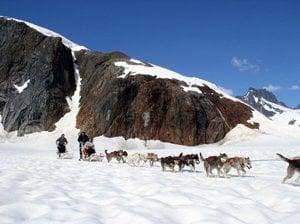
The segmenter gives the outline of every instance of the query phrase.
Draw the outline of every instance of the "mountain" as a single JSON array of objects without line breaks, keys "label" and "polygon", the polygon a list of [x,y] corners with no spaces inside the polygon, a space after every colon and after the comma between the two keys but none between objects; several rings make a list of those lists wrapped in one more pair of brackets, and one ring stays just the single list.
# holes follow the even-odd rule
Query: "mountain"
[{"label": "mountain", "polygon": [[256,89],[251,87],[244,96],[237,96],[237,98],[250,105],[265,115],[265,116],[270,117],[274,116],[277,113],[282,113],[282,109],[281,111],[278,107],[274,107],[269,103],[271,103],[285,107],[287,107],[284,103],[280,102],[272,92],[268,91],[265,89]]},{"label": "mountain", "polygon": [[[133,59],[121,52],[104,53],[91,51],[70,41],[58,34],[30,23],[5,17],[0,17],[0,106],[1,122],[6,132],[17,131],[18,135],[22,135],[37,132],[58,130],[61,120],[69,124],[67,128],[77,128],[88,133],[92,137],[103,135],[109,137],[121,136],[126,139],[137,138],[144,140],[152,139],[167,142],[185,145],[194,145],[217,142],[224,138],[227,133],[239,124],[252,128],[259,128],[259,124],[253,120],[253,109],[225,93],[215,85],[204,80],[184,76],[164,68],[148,63]],[[65,121],[65,116],[76,113],[76,124],[72,121]],[[79,101],[79,108],[71,108]]]},{"label": "mountain", "polygon": [[275,124],[280,125],[300,126],[300,110],[292,109],[288,107],[282,102],[279,101],[274,94],[264,89],[249,88],[248,92],[243,96],[238,96],[239,99],[251,106],[275,122]]},{"label": "mountain", "polygon": [[293,109],[300,109],[300,104],[298,105]]}]

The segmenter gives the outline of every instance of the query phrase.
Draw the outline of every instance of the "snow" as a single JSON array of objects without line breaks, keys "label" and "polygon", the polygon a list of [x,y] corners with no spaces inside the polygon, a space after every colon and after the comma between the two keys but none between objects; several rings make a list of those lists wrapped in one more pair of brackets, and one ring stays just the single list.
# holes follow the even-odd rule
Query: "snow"
[{"label": "snow", "polygon": [[13,20],[15,21],[24,23],[30,27],[47,36],[55,37],[59,37],[62,38],[62,41],[64,45],[65,45],[74,51],[77,51],[87,49],[86,47],[79,45],[69,40],[63,36],[53,31],[47,29],[43,27],[30,23],[29,22],[18,19],[2,16],[0,16],[1,17],[3,17],[8,20]]},{"label": "snow", "polygon": [[[161,223],[211,223],[226,224],[280,223],[291,224],[300,219],[300,184],[293,179],[286,185],[280,183],[285,174],[287,163],[278,160],[264,161],[254,161],[262,159],[277,159],[274,153],[279,152],[290,157],[299,155],[298,145],[300,141],[289,141],[288,146],[283,139],[274,139],[266,135],[257,140],[249,140],[239,144],[233,143],[220,146],[213,145],[197,147],[181,147],[166,143],[164,150],[156,149],[150,150],[161,155],[176,155],[182,152],[202,153],[205,157],[225,151],[230,156],[251,156],[253,168],[243,177],[237,177],[233,170],[229,179],[212,177],[208,179],[203,172],[203,163],[197,165],[195,174],[187,169],[183,172],[162,172],[158,164],[153,167],[131,167],[126,164],[110,163],[105,162],[99,163],[81,162],[76,158],[72,160],[57,160],[53,144],[44,143],[43,145],[17,144],[6,143],[0,145],[0,219],[2,224],[17,223],[109,223],[138,223],[142,224]],[[116,145],[120,138],[110,139],[102,137],[95,142],[97,151],[104,152],[103,143]],[[137,151],[143,141],[131,140],[137,144],[135,149],[128,150],[130,154]],[[78,148],[72,148],[76,156]],[[76,141],[75,138],[68,141]]]},{"label": "snow", "polygon": [[16,85],[13,86],[17,89],[18,93],[22,93],[28,86],[29,82],[30,84],[30,80],[31,79],[27,80],[24,84],[20,86]]},{"label": "snow", "polygon": [[204,80],[194,77],[184,76],[178,73],[162,67],[152,64],[147,64],[135,59],[131,59],[128,61],[120,61],[114,62],[115,66],[121,67],[125,68],[124,69],[123,75],[119,76],[119,78],[124,78],[128,75],[132,75],[131,76],[140,74],[141,75],[146,75],[153,76],[157,78],[168,79],[174,79],[185,82],[187,86],[180,86],[186,91],[193,91],[197,92],[201,94],[202,92],[196,86],[207,86],[217,92],[221,94],[225,97],[234,101],[241,101],[231,96],[220,88],[214,84]]},{"label": "snow", "polygon": [[[264,104],[265,109],[275,112],[275,115],[271,117],[271,118],[277,126],[291,126],[296,128],[299,129],[300,125],[300,110],[298,109],[293,109],[285,107],[281,105],[276,104],[268,101],[263,98],[262,97],[262,101]],[[289,125],[289,122],[293,120],[296,120],[294,124],[293,125]],[[276,110],[279,110],[283,112],[279,112]]]},{"label": "snow", "polygon": [[202,94],[201,90],[199,88],[195,87],[187,86],[189,87],[185,86],[181,86],[181,89],[182,87],[185,92],[192,91]]}]

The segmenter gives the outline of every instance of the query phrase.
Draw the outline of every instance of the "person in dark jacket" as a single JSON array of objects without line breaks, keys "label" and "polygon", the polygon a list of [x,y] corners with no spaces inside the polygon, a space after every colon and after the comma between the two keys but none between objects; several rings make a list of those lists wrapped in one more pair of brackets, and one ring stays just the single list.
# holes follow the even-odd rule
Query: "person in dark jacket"
[{"label": "person in dark jacket", "polygon": [[68,143],[67,139],[66,139],[64,134],[62,134],[56,141],[56,143],[58,151],[58,156],[60,157],[62,153],[65,153],[66,151],[66,146]]},{"label": "person in dark jacket", "polygon": [[82,158],[82,147],[83,147],[85,143],[89,141],[89,137],[84,133],[86,132],[81,132],[78,138],[79,146],[80,159],[79,160],[83,159]]}]

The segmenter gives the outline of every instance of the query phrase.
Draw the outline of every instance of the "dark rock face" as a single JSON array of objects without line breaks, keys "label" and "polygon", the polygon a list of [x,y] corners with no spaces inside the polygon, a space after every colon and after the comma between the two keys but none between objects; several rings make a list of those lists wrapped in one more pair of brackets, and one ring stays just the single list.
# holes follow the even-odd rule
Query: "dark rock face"
[{"label": "dark rock face", "polygon": [[[238,98],[249,105],[253,107],[257,110],[264,114],[265,116],[270,117],[274,116],[277,113],[282,113],[283,111],[279,109],[274,107],[263,100],[264,99],[272,103],[287,107],[283,102],[278,101],[278,100],[274,94],[264,89],[261,89],[249,88],[248,92],[243,96],[237,96],[237,98]],[[270,110],[269,110],[265,108],[270,108]]]},{"label": "dark rock face", "polygon": [[[82,80],[81,85],[81,93],[80,110],[77,117],[77,127],[86,132],[91,136],[95,136],[104,135],[109,137],[118,136],[122,136],[126,138],[155,139],[167,142],[186,145],[196,145],[206,143],[213,143],[223,139],[227,132],[239,123],[247,124],[250,128],[257,128],[258,124],[251,125],[246,122],[252,117],[252,110],[247,106],[241,103],[232,101],[224,98],[222,100],[219,95],[208,87],[202,87],[201,90],[205,94],[201,94],[194,92],[185,92],[181,86],[187,85],[183,81],[156,78],[151,76],[143,75],[138,75],[132,76],[128,75],[124,78],[118,78],[123,72],[123,68],[114,66],[114,60],[126,60],[129,58],[123,54],[118,53],[106,54],[85,51],[81,51],[76,54]],[[214,97],[210,96],[214,92]]]},{"label": "dark rock face", "polygon": [[300,104],[298,105],[293,109],[300,109]]},{"label": "dark rock face", "polygon": [[[62,44],[61,38],[48,37],[27,26],[26,24],[10,20],[4,18],[0,18],[0,113],[2,116],[2,122],[6,131],[13,131],[17,130],[19,135],[45,130],[52,131],[55,127],[54,125],[69,109],[66,99],[67,96],[72,96],[76,88],[73,64],[73,59],[71,51]],[[21,86],[28,81],[28,87],[19,93],[14,85]]]}]

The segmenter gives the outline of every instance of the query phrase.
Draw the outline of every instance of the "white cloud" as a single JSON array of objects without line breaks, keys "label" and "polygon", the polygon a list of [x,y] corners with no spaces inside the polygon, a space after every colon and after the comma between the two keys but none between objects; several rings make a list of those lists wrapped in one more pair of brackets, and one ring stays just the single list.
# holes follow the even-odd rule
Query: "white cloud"
[{"label": "white cloud", "polygon": [[231,60],[231,62],[232,66],[236,68],[240,71],[244,71],[253,70],[255,72],[259,72],[260,70],[260,66],[256,64],[250,63],[248,59],[244,58],[239,58],[236,56],[234,56]]},{"label": "white cloud", "polygon": [[271,92],[274,92],[282,88],[279,86],[275,86],[271,84],[270,85],[263,87],[265,89]]},{"label": "white cloud", "polygon": [[289,88],[292,90],[300,90],[300,85],[294,85]]},{"label": "white cloud", "polygon": [[227,94],[231,96],[233,96],[233,90],[232,89],[228,89],[220,86],[218,86],[219,89]]}]

